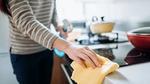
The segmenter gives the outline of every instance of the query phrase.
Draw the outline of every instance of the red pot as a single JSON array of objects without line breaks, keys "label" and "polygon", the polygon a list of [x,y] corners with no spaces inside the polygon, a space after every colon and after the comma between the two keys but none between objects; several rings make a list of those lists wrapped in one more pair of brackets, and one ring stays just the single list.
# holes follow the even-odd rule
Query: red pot
[{"label": "red pot", "polygon": [[127,32],[128,39],[134,47],[135,47],[139,49],[150,49],[150,27],[143,27],[145,28],[141,28],[130,30],[132,31]]}]

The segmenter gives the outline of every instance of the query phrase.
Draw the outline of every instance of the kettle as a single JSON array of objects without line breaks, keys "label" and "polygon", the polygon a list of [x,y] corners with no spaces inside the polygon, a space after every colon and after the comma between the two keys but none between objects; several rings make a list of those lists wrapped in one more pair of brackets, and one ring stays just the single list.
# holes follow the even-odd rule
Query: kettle
[{"label": "kettle", "polygon": [[92,24],[90,25],[90,29],[93,34],[97,34],[106,33],[112,32],[113,29],[115,24],[114,22],[105,22],[104,20],[104,16],[100,17],[101,18],[101,22],[97,16],[93,16],[92,19]]}]

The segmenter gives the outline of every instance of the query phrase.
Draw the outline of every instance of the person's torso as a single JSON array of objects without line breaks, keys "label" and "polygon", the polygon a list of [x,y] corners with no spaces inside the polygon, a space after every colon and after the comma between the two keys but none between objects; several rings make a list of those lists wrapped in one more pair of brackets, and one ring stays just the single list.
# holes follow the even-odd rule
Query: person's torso
[{"label": "person's torso", "polygon": [[[11,23],[10,30],[10,39],[11,53],[16,54],[30,54],[38,52],[47,49],[43,47],[43,46],[32,40],[26,35],[22,34],[22,32],[20,32],[15,24],[14,24],[12,19],[10,18],[9,17],[10,21],[10,25]],[[50,28],[52,16],[53,16],[54,4],[54,0],[29,0],[29,3],[33,12],[34,15],[38,21],[48,28]]]}]

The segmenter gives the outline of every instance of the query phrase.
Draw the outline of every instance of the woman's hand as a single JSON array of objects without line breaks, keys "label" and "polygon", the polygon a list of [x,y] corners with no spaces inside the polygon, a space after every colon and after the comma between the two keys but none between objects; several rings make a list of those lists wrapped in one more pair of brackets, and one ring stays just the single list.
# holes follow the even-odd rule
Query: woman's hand
[{"label": "woman's hand", "polygon": [[72,32],[73,28],[70,28],[73,26],[71,26],[66,30],[65,31],[63,27],[65,26],[60,25],[58,27],[57,25],[56,31],[60,33],[60,36],[64,38],[65,40],[68,36],[68,34]]},{"label": "woman's hand", "polygon": [[61,37],[62,37],[66,39],[68,37],[68,33],[70,32],[64,32],[63,28],[64,27],[60,25],[58,26],[57,27],[57,32],[59,32]]},{"label": "woman's hand", "polygon": [[65,49],[64,50],[65,52],[69,57],[70,58],[75,61],[82,65],[82,66],[86,67],[84,63],[84,61],[88,62],[93,68],[98,67],[100,67],[101,66],[100,61],[96,55],[96,53],[92,50],[87,47],[79,48],[76,47],[71,45],[72,46],[69,46]]},{"label": "woman's hand", "polygon": [[56,28],[56,31],[59,32],[60,32],[60,36],[64,38],[65,40],[68,36],[68,33],[72,32],[73,28],[72,24],[66,19],[65,18],[62,22],[64,23],[62,24],[58,24]]}]

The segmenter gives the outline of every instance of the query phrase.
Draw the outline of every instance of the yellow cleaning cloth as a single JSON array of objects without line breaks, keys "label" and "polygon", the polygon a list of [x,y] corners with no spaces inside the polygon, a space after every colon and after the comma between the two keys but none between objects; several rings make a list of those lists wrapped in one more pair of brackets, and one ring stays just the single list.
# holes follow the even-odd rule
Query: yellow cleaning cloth
[{"label": "yellow cleaning cloth", "polygon": [[112,72],[113,72],[119,68],[119,65],[116,63],[115,63],[104,57],[97,55],[99,58],[100,59],[102,60],[102,66],[100,67],[98,67],[94,69],[91,67],[90,67],[88,63],[85,63],[87,67],[86,68],[77,63],[78,62],[73,61],[71,64],[71,66],[73,69],[74,70],[71,77],[77,84],[102,84],[105,77],[107,75]]}]

